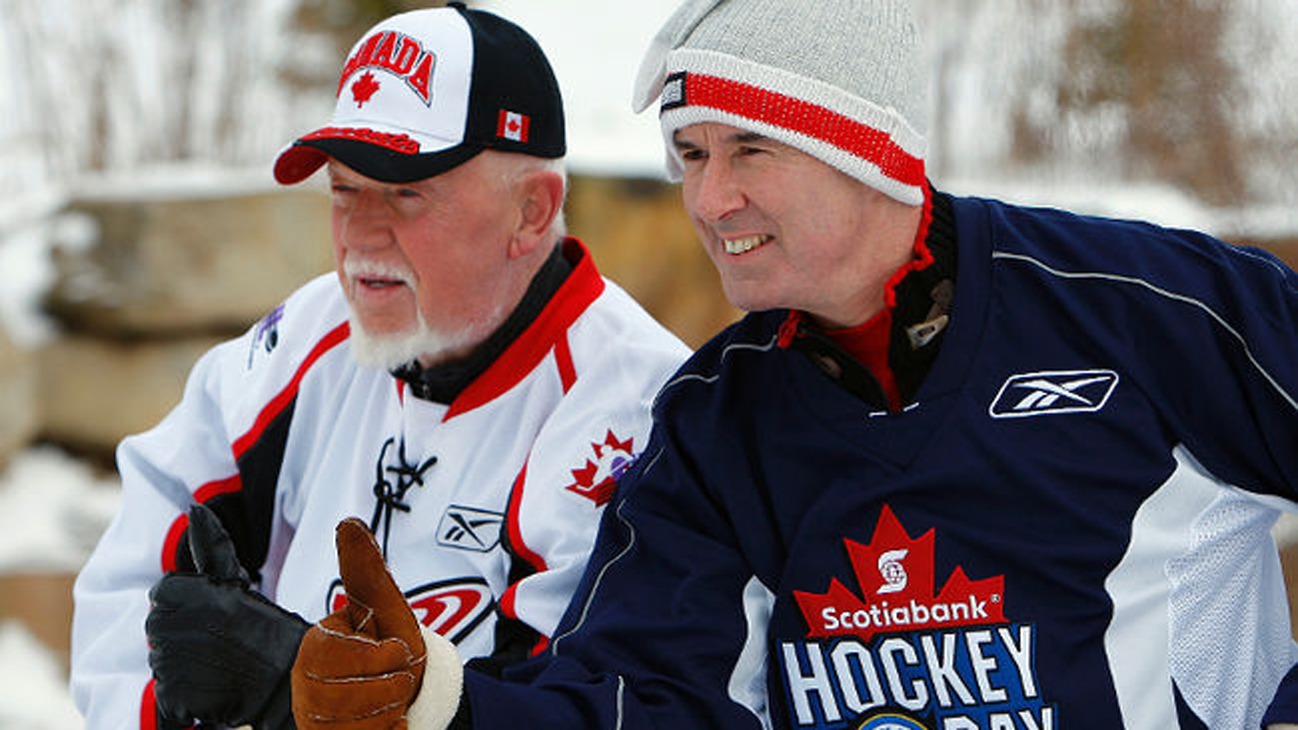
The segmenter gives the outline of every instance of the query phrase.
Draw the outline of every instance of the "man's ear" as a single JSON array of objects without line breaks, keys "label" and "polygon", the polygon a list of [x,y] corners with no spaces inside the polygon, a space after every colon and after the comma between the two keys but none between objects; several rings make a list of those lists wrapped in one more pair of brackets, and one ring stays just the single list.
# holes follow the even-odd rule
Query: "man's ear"
[{"label": "man's ear", "polygon": [[560,174],[546,170],[534,170],[523,175],[516,184],[514,198],[518,206],[518,225],[508,251],[510,259],[527,256],[543,244],[553,242],[547,240],[551,224],[561,212],[564,198],[564,181]]}]

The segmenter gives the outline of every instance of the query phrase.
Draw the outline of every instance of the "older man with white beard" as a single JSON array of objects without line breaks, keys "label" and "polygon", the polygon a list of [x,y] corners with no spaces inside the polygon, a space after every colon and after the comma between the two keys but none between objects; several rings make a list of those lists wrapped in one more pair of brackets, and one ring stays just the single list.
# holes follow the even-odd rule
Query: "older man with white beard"
[{"label": "older man with white beard", "polygon": [[611,497],[615,478],[645,444],[651,398],[688,350],[615,285],[600,276],[583,244],[563,232],[565,126],[559,89],[542,51],[523,30],[498,16],[457,6],[411,12],[386,19],[358,41],[344,67],[332,122],[290,144],[274,165],[278,181],[293,184],[327,168],[337,272],[309,282],[242,337],[212,349],[195,367],[179,406],[152,431],[125,439],[117,454],[124,487],[121,510],[76,582],[72,687],[92,728],[187,728],[194,722],[274,728],[292,727],[288,678],[300,641],[310,625],[347,603],[334,553],[335,525],[352,515],[365,519],[417,620],[488,672],[544,648],[581,574],[603,506]]}]

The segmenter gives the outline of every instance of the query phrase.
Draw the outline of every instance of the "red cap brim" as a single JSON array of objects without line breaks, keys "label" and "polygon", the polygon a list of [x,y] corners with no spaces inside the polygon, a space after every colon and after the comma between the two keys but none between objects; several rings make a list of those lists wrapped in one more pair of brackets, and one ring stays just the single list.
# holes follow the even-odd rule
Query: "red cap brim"
[{"label": "red cap brim", "polygon": [[281,152],[274,165],[274,177],[280,184],[287,185],[294,184],[306,179],[326,163],[330,156],[323,151],[314,147],[296,142]]}]

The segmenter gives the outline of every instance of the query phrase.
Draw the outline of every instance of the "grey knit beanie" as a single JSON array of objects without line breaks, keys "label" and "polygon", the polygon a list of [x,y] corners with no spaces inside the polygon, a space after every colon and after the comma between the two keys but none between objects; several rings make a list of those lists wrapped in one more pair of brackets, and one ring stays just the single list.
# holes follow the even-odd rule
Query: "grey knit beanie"
[{"label": "grey knit beanie", "polygon": [[686,0],[656,35],[640,67],[632,105],[638,113],[659,99],[669,178],[679,181],[683,167],[671,141],[679,128],[702,122],[717,122],[748,130],[793,146],[906,204],[922,204],[925,179],[927,84],[916,25],[907,0]]}]

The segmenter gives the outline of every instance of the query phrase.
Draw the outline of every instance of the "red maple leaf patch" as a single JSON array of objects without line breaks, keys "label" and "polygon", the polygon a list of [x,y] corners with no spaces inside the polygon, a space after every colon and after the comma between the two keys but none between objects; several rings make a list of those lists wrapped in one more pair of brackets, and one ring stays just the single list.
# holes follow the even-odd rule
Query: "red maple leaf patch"
[{"label": "red maple leaf patch", "polygon": [[612,431],[608,430],[604,442],[591,444],[595,460],[587,459],[583,467],[571,471],[574,481],[567,489],[590,499],[598,506],[602,506],[612,498],[616,485],[616,479],[633,460],[633,438],[619,440]]},{"label": "red maple leaf patch", "polygon": [[353,98],[356,102],[358,107],[362,107],[381,87],[371,72],[367,71],[351,87]]},{"label": "red maple leaf patch", "polygon": [[931,529],[919,538],[912,540],[886,504],[882,510],[870,545],[862,545],[849,539],[844,540],[861,598],[834,578],[824,594],[793,591],[809,627],[808,637],[855,635],[867,640],[877,633],[889,633],[943,627],[1007,623],[1003,613],[1004,575],[971,582],[957,566],[939,592],[934,592],[934,553],[935,531]]}]

